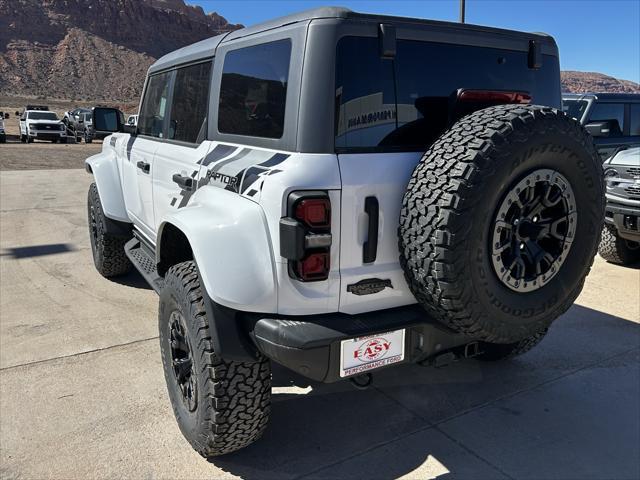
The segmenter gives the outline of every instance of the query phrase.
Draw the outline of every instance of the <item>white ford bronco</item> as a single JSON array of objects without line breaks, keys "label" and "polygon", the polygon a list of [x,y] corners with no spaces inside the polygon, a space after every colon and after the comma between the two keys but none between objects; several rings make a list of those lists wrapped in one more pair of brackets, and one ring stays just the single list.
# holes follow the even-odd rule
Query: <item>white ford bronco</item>
[{"label": "white ford bronco", "polygon": [[95,180],[88,194],[88,218],[95,267],[105,278],[125,274],[134,265],[159,295],[159,338],[169,396],[182,433],[199,453],[208,457],[232,452],[254,442],[265,430],[270,412],[271,360],[314,380],[328,383],[347,378],[364,387],[375,370],[410,362],[437,364],[462,356],[494,361],[525,352],[541,340],[553,321],[572,305],[591,266],[603,225],[604,191],[602,167],[591,138],[575,120],[562,113],[557,45],[550,36],[434,21],[360,14],[342,8],[320,8],[207,39],[164,56],[149,68],[136,126],[127,126],[117,110],[95,107],[92,120],[97,131],[114,132],[85,164]]}]

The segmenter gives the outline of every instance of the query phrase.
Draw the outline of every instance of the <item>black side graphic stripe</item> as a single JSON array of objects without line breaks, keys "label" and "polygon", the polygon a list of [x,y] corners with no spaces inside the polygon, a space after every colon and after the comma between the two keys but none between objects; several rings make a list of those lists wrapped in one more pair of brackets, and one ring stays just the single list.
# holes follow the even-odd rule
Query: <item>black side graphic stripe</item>
[{"label": "black side graphic stripe", "polygon": [[235,155],[230,158],[227,159],[219,162],[215,165],[214,166],[212,170],[213,172],[217,172],[219,171],[221,167],[230,163],[238,160],[244,157],[249,154],[253,150],[249,148],[244,148],[239,152]]},{"label": "black side graphic stripe", "polygon": [[128,140],[126,147],[126,153],[128,162],[129,161],[131,161],[131,151],[135,141],[136,137],[132,135],[131,135]]},{"label": "black side graphic stripe", "polygon": [[228,145],[223,145],[219,144],[201,160],[198,163],[204,166],[207,166],[231,154],[238,149],[236,147]]},{"label": "black side graphic stripe", "polygon": [[266,167],[272,167],[281,163],[285,160],[291,155],[287,154],[281,153],[276,153],[271,157],[267,160],[259,165],[259,166]]}]

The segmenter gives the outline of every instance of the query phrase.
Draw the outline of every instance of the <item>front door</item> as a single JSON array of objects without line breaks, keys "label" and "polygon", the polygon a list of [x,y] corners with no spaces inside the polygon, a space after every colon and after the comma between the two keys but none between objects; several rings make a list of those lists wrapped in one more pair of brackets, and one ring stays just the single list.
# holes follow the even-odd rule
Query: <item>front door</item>
[{"label": "front door", "polygon": [[170,94],[173,84],[174,72],[170,71],[149,76],[145,90],[136,135],[129,138],[122,155],[126,156],[123,162],[123,187],[127,211],[137,227],[151,240],[155,242],[156,234],[152,182],[155,168],[154,162],[156,153],[163,144],[168,132],[167,117],[169,110]]}]

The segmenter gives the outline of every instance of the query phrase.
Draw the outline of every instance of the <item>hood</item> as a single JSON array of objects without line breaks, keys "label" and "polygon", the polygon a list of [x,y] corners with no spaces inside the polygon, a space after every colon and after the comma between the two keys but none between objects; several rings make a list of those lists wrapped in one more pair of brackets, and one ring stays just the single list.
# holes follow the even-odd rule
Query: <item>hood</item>
[{"label": "hood", "polygon": [[611,165],[620,165],[636,167],[640,167],[640,147],[636,147],[621,151],[607,162]]}]

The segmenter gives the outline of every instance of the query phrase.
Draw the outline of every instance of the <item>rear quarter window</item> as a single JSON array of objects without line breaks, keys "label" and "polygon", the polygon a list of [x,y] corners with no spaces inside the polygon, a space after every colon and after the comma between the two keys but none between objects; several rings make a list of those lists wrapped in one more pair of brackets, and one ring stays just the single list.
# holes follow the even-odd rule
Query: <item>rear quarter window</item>
[{"label": "rear quarter window", "polygon": [[291,52],[291,41],[286,39],[230,51],[225,55],[220,89],[218,123],[218,132],[223,133],[268,138],[281,138],[284,130],[285,108]]}]

